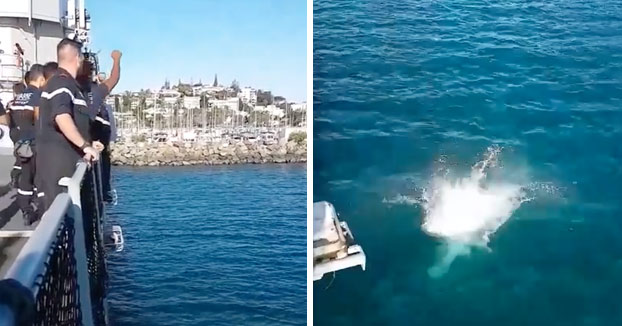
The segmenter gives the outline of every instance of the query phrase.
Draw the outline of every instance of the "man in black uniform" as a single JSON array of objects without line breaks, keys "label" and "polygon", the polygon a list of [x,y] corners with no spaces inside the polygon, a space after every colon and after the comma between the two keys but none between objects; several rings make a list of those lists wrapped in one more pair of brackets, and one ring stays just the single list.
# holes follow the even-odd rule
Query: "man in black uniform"
[{"label": "man in black uniform", "polygon": [[[21,94],[25,89],[24,83],[20,82],[13,85],[13,93],[14,99],[7,103],[6,110],[6,119],[10,130],[9,132],[10,138],[14,144],[18,141],[18,132],[15,126],[11,121],[10,113],[10,109],[14,102],[18,94]],[[15,162],[13,168],[11,172],[11,184],[13,188],[17,188],[19,176],[21,172],[21,160],[16,157]]]},{"label": "man in black uniform", "polygon": [[49,62],[44,65],[44,75],[46,82],[57,72],[58,68],[58,64],[55,62]]},{"label": "man in black uniform", "polygon": [[21,164],[21,172],[18,182],[18,189],[17,204],[22,212],[25,224],[30,225],[37,219],[32,204],[35,170],[35,157],[34,159],[35,145],[34,141],[35,135],[35,121],[38,115],[38,109],[41,93],[40,89],[45,83],[43,70],[43,66],[36,64],[31,67],[29,74],[29,84],[23,92],[17,95],[10,108],[11,123],[14,127],[16,131],[16,137],[15,148],[16,156]]},{"label": "man in black uniform", "polygon": [[93,83],[92,79],[93,73],[93,68],[90,62],[85,61],[82,71],[78,77],[78,81],[86,97],[91,111],[96,113],[97,115],[91,126],[91,131],[90,135],[95,144],[97,143],[103,150],[101,154],[102,172],[102,188],[105,201],[109,202],[113,199],[110,194],[110,153],[109,148],[111,132],[110,125],[110,119],[112,119],[104,106],[106,97],[118,83],[120,78],[120,67],[121,51],[115,50],[110,54],[113,61],[113,67],[109,78],[104,80],[99,83]]},{"label": "man in black uniform", "polygon": [[4,125],[8,125],[8,120],[6,114],[6,112],[4,106],[0,100],[0,124]]},{"label": "man in black uniform", "polygon": [[98,159],[100,153],[88,143],[83,135],[88,132],[88,126],[91,119],[85,98],[82,94],[75,79],[83,60],[81,52],[81,44],[69,39],[64,39],[57,45],[58,70],[47,83],[41,97],[40,110],[40,123],[37,129],[37,140],[38,144],[36,161],[38,189],[43,211],[49,208],[57,195],[63,191],[63,187],[58,185],[59,180],[64,177],[70,177],[74,173],[77,162],[83,158],[88,161],[94,161]]}]

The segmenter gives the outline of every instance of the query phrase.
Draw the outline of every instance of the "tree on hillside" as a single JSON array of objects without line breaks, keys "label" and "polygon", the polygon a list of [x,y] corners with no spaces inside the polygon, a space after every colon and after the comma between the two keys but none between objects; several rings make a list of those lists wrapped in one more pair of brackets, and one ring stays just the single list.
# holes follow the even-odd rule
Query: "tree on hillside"
[{"label": "tree on hillside", "polygon": [[241,103],[240,107],[240,111],[247,112],[247,113],[251,113],[253,111],[253,107],[246,103]]},{"label": "tree on hillside", "polygon": [[261,106],[265,106],[273,104],[273,97],[270,91],[266,91],[258,90],[257,93],[257,105]]},{"label": "tree on hillside", "polygon": [[124,112],[127,112],[131,110],[131,92],[127,91],[123,94],[122,99],[122,107]]},{"label": "tree on hillside", "polygon": [[240,87],[238,81],[234,79],[231,84],[230,88],[234,90],[236,94],[239,92],[240,92]]},{"label": "tree on hillside", "polygon": [[228,95],[226,90],[223,90],[216,92],[214,95],[215,98],[219,100],[223,100],[227,98],[227,94]]},{"label": "tree on hillside", "polygon": [[203,93],[203,94],[200,95],[200,107],[203,108],[207,108],[208,106],[208,99],[207,95]]},{"label": "tree on hillside", "polygon": [[182,95],[191,96],[192,96],[193,91],[191,86],[186,84],[181,84],[178,86],[178,90]]}]

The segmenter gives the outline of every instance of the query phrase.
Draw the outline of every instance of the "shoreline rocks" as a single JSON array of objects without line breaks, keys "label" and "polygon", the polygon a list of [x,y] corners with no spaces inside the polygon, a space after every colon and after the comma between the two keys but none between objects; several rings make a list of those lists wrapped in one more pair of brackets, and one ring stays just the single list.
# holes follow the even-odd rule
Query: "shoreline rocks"
[{"label": "shoreline rocks", "polygon": [[300,142],[290,141],[283,144],[267,145],[243,142],[231,144],[167,143],[161,143],[127,142],[111,144],[111,161],[113,165],[124,166],[175,166],[208,165],[253,164],[286,163],[305,163],[307,158],[306,140]]}]

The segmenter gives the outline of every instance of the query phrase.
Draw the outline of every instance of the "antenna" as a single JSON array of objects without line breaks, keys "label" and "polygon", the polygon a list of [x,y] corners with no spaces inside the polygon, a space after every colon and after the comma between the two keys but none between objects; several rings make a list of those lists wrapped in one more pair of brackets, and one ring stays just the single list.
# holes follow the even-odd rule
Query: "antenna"
[{"label": "antenna", "polygon": [[77,23],[76,22],[76,11],[75,0],[67,0],[67,23],[68,27],[73,29],[76,28]]},{"label": "antenna", "polygon": [[69,38],[80,42],[85,45],[90,45],[90,35],[91,21],[90,16],[85,6],[85,0],[67,0],[67,26],[70,30],[67,36]]},{"label": "antenna", "polygon": [[85,0],[79,0],[79,29],[86,29],[86,15]]}]

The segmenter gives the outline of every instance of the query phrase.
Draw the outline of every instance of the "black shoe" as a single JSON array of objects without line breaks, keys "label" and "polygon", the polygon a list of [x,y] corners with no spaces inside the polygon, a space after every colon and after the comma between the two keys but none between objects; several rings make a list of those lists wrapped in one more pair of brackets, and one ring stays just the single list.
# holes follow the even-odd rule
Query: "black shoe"
[{"label": "black shoe", "polygon": [[38,214],[34,211],[25,211],[27,212],[23,212],[24,225],[26,226],[30,226],[31,225],[38,220],[39,220],[39,218]]}]

